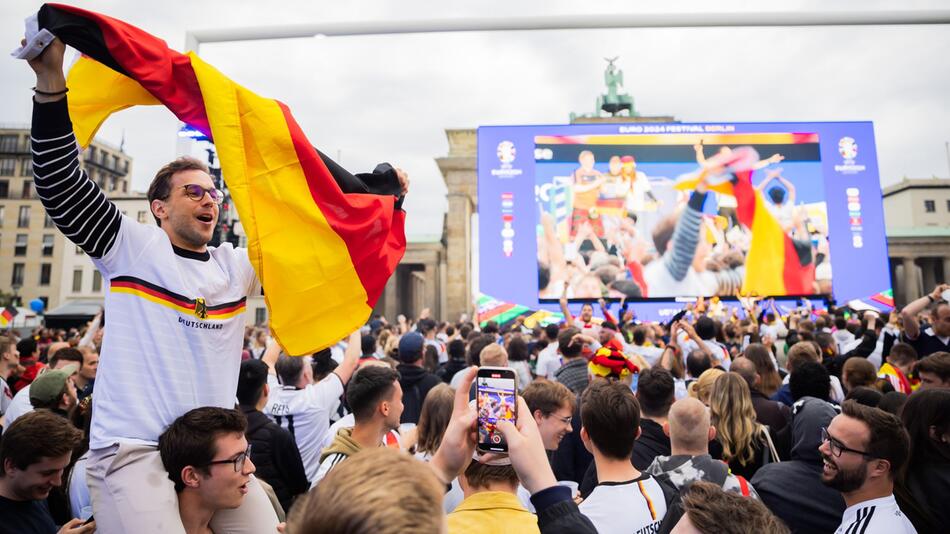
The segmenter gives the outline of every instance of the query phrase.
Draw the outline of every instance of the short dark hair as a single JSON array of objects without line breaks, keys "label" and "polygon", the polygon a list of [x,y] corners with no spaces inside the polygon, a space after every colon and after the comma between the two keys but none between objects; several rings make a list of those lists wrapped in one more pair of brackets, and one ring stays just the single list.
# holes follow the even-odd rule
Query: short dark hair
[{"label": "short dark hair", "polygon": [[646,341],[646,337],[648,333],[648,327],[641,325],[639,325],[634,328],[633,332],[632,337],[633,344],[638,345],[643,345]]},{"label": "short dark hair", "polygon": [[923,358],[917,364],[915,369],[919,372],[925,372],[937,375],[941,380],[945,382],[950,379],[950,353],[946,352],[935,352]]},{"label": "short dark hair", "polygon": [[473,459],[464,471],[464,475],[469,485],[475,488],[487,488],[491,483],[496,482],[507,483],[511,485],[517,485],[519,480],[518,475],[515,470],[511,465],[493,465],[483,464]]},{"label": "short dark hair", "polygon": [[916,360],[917,360],[917,352],[914,347],[906,343],[895,343],[891,348],[890,352],[887,357],[887,358],[892,360],[899,365],[906,365]]},{"label": "short dark hair", "polygon": [[509,361],[527,361],[529,356],[527,343],[525,341],[522,336],[516,335],[511,337],[508,343],[507,349]]},{"label": "short dark hair", "polygon": [[338,367],[337,361],[333,359],[330,349],[324,349],[312,355],[311,361],[311,365],[314,381],[318,382],[330,374],[335,369]]},{"label": "short dark hair", "polygon": [[529,384],[524,390],[522,394],[526,404],[531,413],[539,410],[544,416],[549,416],[559,410],[562,406],[566,406],[573,412],[576,402],[576,398],[573,392],[563,384],[542,379],[536,379]]},{"label": "short dark hair", "polygon": [[686,358],[686,364],[687,370],[690,376],[697,378],[704,372],[712,367],[711,357],[705,352],[699,349],[693,349]]},{"label": "short dark hair", "polygon": [[77,363],[81,369],[84,362],[84,357],[81,351],[72,347],[68,347],[57,350],[49,360],[49,367],[54,368],[61,361],[68,361]]},{"label": "short dark hair", "polygon": [[[176,159],[160,168],[153,179],[148,189],[147,196],[150,208],[153,200],[167,200],[171,193],[171,184],[174,174],[184,171],[193,170],[199,170],[209,174],[209,170],[207,165],[199,159],[188,156],[184,156]],[[159,226],[162,224],[153,211],[152,213],[157,225]]]},{"label": "short dark hair", "polygon": [[672,374],[666,369],[659,367],[643,369],[639,374],[636,393],[643,416],[666,417],[671,406],[675,400],[675,384]]},{"label": "short dark hair", "polygon": [[792,398],[796,401],[803,397],[808,396],[828,401],[829,399],[831,383],[829,373],[821,363],[806,361],[795,367],[789,378],[789,387]]},{"label": "short dark hair", "polygon": [[447,352],[450,360],[455,361],[465,361],[465,342],[460,339],[455,339],[450,341],[447,347]]},{"label": "short dark hair", "polygon": [[346,394],[346,400],[357,422],[363,422],[369,420],[373,415],[378,404],[392,395],[396,383],[399,379],[399,373],[390,367],[372,365],[361,368],[354,374],[347,387]]},{"label": "short dark hair", "polygon": [[552,323],[544,326],[544,331],[548,339],[552,342],[556,340],[560,329],[559,325],[556,323]]},{"label": "short dark hair", "polygon": [[834,325],[835,329],[839,330],[843,330],[847,328],[848,323],[847,319],[843,316],[836,316],[834,320]]},{"label": "short dark hair", "polygon": [[370,334],[366,334],[361,337],[361,354],[366,355],[374,354],[376,350],[376,338]]},{"label": "short dark hair", "polygon": [[158,447],[162,461],[170,480],[174,483],[176,492],[182,492],[185,486],[181,478],[181,471],[188,466],[192,466],[204,473],[208,472],[207,467],[217,453],[215,442],[220,435],[234,433],[243,435],[247,427],[246,417],[238,410],[215,407],[199,407],[191,410],[179,417],[159,436]]},{"label": "short dark hair", "polygon": [[574,345],[571,344],[574,336],[580,333],[580,330],[574,327],[570,327],[561,331],[558,335],[558,351],[564,356],[569,358],[574,357],[580,354],[582,350],[582,344],[579,343]]},{"label": "short dark hair", "polygon": [[842,414],[863,422],[869,429],[869,436],[868,443],[862,447],[870,457],[888,461],[890,465],[890,476],[892,480],[898,478],[902,471],[909,453],[909,436],[900,419],[894,415],[879,409],[866,406],[852,400],[848,400],[842,403]]},{"label": "short dark hair", "polygon": [[480,365],[480,355],[482,350],[486,347],[496,342],[496,340],[494,336],[490,334],[478,334],[476,338],[471,341],[468,348],[468,362],[472,365]]},{"label": "short dark hair", "polygon": [[703,532],[716,532],[722,534],[743,534],[747,532],[754,532],[764,534],[787,534],[789,530],[760,500],[747,498],[734,492],[725,491],[718,485],[700,479],[683,489],[682,502],[684,512],[697,530]]},{"label": "short dark hair", "polygon": [[238,400],[239,404],[252,406],[256,405],[262,394],[267,381],[268,371],[268,365],[264,362],[260,360],[251,359],[241,362],[236,396]]},{"label": "short dark hair", "polygon": [[630,458],[640,425],[640,407],[636,397],[627,385],[617,381],[596,380],[591,383],[583,394],[581,402],[581,418],[583,427],[598,450],[606,456],[613,459],[626,459]]},{"label": "short dark hair", "polygon": [[36,341],[31,337],[26,337],[17,342],[16,346],[19,353],[22,358],[26,358],[31,356],[36,350],[37,346]]},{"label": "short dark hair", "polygon": [[71,452],[81,441],[83,437],[82,431],[72,425],[67,419],[47,410],[35,410],[16,419],[5,431],[0,442],[0,476],[6,476],[5,463],[8,458],[17,469],[23,470],[45,458],[55,458]]},{"label": "short dark hair", "polygon": [[300,378],[305,365],[303,357],[290,356],[282,353],[275,364],[275,371],[282,385],[294,386]]},{"label": "short dark hair", "polygon": [[714,338],[716,334],[716,326],[714,320],[704,315],[696,319],[695,328],[697,336],[704,340],[710,340]]},{"label": "short dark hair", "polygon": [[486,322],[485,326],[481,329],[484,334],[498,334],[500,331],[498,323],[490,320]]},{"label": "short dark hair", "polygon": [[853,400],[863,405],[871,407],[878,407],[884,395],[879,390],[865,386],[859,386],[850,390],[846,396],[846,400]]}]

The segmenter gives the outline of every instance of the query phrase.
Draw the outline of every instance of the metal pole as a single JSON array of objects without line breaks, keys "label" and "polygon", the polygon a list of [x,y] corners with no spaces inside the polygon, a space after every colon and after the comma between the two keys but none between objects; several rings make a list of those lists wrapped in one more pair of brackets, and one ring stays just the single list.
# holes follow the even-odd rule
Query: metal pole
[{"label": "metal pole", "polygon": [[669,28],[726,27],[787,27],[897,25],[935,25],[950,24],[950,10],[901,10],[903,11],[791,12],[757,12],[657,14],[565,15],[542,17],[489,17],[394,21],[351,22],[300,24],[267,27],[215,28],[193,30],[186,32],[186,49],[197,51],[202,43],[294,38],[307,38],[317,36],[346,36],[460,32],[563,30],[570,29]]}]

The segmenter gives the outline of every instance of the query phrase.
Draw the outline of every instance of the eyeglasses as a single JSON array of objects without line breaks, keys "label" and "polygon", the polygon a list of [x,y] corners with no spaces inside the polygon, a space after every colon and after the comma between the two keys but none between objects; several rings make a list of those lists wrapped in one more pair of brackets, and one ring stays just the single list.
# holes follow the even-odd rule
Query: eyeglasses
[{"label": "eyeglasses", "polygon": [[230,459],[213,461],[207,463],[208,466],[218,464],[233,464],[234,471],[239,473],[243,471],[247,460],[251,453],[252,445],[248,443],[247,449],[234,458]]},{"label": "eyeglasses", "polygon": [[828,442],[830,450],[833,456],[840,457],[843,452],[851,452],[866,457],[870,457],[869,453],[847,447],[839,441],[828,434],[827,428],[823,427],[820,430],[822,443]]},{"label": "eyeglasses", "polygon": [[570,417],[562,417],[552,413],[549,416],[569,425],[572,423],[573,418],[569,416]]},{"label": "eyeglasses", "polygon": [[201,201],[206,192],[214,203],[221,204],[224,198],[224,194],[222,191],[215,188],[205,188],[197,184],[188,184],[181,186],[188,198],[194,201]]}]

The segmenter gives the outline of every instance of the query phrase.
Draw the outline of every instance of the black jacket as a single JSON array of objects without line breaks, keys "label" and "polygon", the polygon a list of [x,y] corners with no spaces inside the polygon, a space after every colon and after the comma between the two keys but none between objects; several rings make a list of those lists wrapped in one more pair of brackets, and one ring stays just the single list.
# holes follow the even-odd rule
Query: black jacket
[{"label": "black jacket", "polygon": [[821,483],[822,462],[818,449],[820,442],[819,428],[828,426],[837,412],[831,403],[810,397],[805,397],[797,402],[793,408],[794,414],[791,424],[794,443],[791,450],[791,460],[767,465],[760,468],[751,481],[762,502],[777,516],[784,521],[793,533],[833,533],[839,525],[846,506],[839,492]]},{"label": "black jacket", "polygon": [[430,389],[443,382],[437,376],[418,366],[407,364],[398,364],[397,369],[400,375],[400,384],[402,391],[404,409],[399,423],[418,423],[423,402]]},{"label": "black jacket", "polygon": [[580,436],[581,421],[580,412],[581,405],[580,396],[578,396],[572,420],[572,431],[563,438],[551,457],[551,463],[556,479],[560,481],[572,480],[580,484],[588,468],[593,465],[593,456],[587,451],[582,442]]},{"label": "black jacket", "polygon": [[757,421],[775,431],[780,431],[787,426],[791,413],[789,407],[779,402],[770,399],[754,388],[751,392],[751,398]]},{"label": "black jacket", "polygon": [[456,373],[465,369],[469,366],[467,364],[464,360],[458,361],[449,359],[450,360],[437,369],[436,374],[444,383],[449,384]]},{"label": "black jacket", "polygon": [[288,432],[252,406],[243,405],[239,407],[249,421],[245,436],[252,446],[251,459],[256,467],[256,475],[272,486],[276,495],[284,510],[288,511],[295,497],[308,491],[310,485],[294,437]]}]

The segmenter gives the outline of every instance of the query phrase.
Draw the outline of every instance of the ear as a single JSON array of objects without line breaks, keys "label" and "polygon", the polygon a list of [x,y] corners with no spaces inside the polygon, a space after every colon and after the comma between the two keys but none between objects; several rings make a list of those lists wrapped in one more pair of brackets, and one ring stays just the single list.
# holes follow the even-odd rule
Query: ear
[{"label": "ear", "polygon": [[662,429],[665,436],[670,437],[670,435],[671,437],[669,421],[662,423]]},{"label": "ear", "polygon": [[585,427],[583,425],[580,430],[580,435],[582,442],[584,446],[587,451],[592,453],[592,444],[588,433]]},{"label": "ear", "polygon": [[150,210],[154,216],[161,220],[165,219],[167,216],[167,210],[165,201],[158,199],[153,199],[150,204]]},{"label": "ear", "polygon": [[199,488],[202,477],[196,468],[192,466],[185,466],[181,472],[181,479],[186,487],[195,488]]},{"label": "ear", "polygon": [[870,477],[888,477],[891,473],[891,465],[889,461],[884,459],[877,459],[869,464],[870,472],[868,473]]},{"label": "ear", "polygon": [[534,418],[537,424],[541,424],[543,416],[541,410],[535,410],[533,413]]},{"label": "ear", "polygon": [[717,435],[717,432],[715,427],[711,425],[709,426],[708,435],[708,441],[710,442],[715,440]]},{"label": "ear", "polygon": [[12,458],[4,458],[3,465],[5,476],[9,476],[13,471],[17,470],[17,469]]},{"label": "ear", "polygon": [[638,439],[641,435],[641,429],[639,426],[637,429],[635,440]]},{"label": "ear", "polygon": [[379,405],[378,410],[384,417],[388,417],[391,407],[389,401],[384,401]]}]

